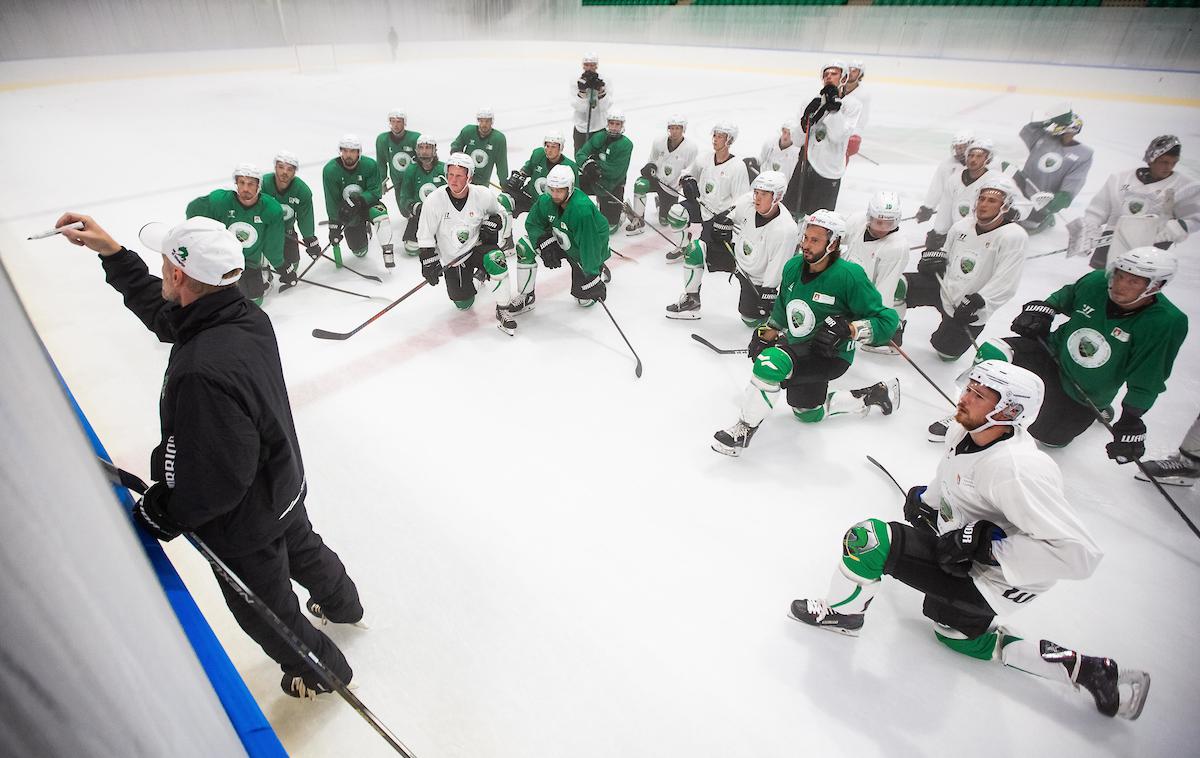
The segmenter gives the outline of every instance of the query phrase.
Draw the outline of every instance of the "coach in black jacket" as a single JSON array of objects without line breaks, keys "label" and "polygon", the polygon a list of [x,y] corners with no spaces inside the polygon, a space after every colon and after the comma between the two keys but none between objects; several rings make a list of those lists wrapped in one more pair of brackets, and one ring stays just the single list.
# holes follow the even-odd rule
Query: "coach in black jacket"
[{"label": "coach in black jacket", "polygon": [[[83,221],[84,229],[65,231],[64,236],[99,253],[108,283],[123,296],[125,305],[161,340],[172,346],[160,399],[161,441],[150,458],[154,484],[134,510],[135,519],[158,539],[169,540],[184,531],[194,531],[344,682],[350,682],[352,671],[338,647],[303,616],[289,580],[294,579],[310,591],[309,610],[335,622],[358,623],[364,614],[356,588],[340,559],[313,530],[304,507],[305,488],[304,471],[273,328],[267,314],[243,296],[236,285],[244,263],[241,244],[220,222],[198,217],[170,229],[158,223],[145,226],[140,236],[144,244],[162,253],[162,279],[152,276],[140,257],[117,243],[90,217],[67,213],[57,226]],[[329,691],[314,671],[253,609],[222,582],[227,605],[240,625],[284,671],[282,690],[298,698]]]}]

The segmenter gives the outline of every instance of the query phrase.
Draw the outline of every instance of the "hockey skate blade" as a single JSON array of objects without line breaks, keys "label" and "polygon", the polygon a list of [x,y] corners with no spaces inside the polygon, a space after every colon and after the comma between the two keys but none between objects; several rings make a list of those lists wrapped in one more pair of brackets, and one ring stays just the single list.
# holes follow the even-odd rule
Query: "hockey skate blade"
[{"label": "hockey skate blade", "polygon": [[815,625],[805,622],[789,612],[787,617],[807,627],[817,628],[844,636],[853,637],[858,637],[860,629],[848,629],[822,625]]},{"label": "hockey skate blade", "polygon": [[668,319],[679,320],[698,320],[702,317],[699,311],[684,311],[676,312],[668,311],[664,314]]},{"label": "hockey skate blade", "polygon": [[672,264],[681,262],[684,256],[682,254],[672,257],[672,255],[668,254],[665,259],[668,264]]},{"label": "hockey skate blade", "polygon": [[883,415],[890,415],[899,409],[901,400],[900,381],[898,377],[885,382],[887,388],[887,392],[892,404],[891,410]]},{"label": "hockey skate blade", "polygon": [[505,334],[510,337],[515,336],[516,330],[515,328],[507,328],[501,324],[497,324],[497,328],[501,333]]},{"label": "hockey skate blade", "polygon": [[715,441],[711,445],[711,449],[716,452],[731,457],[736,458],[740,456],[740,449],[733,447],[727,446]]},{"label": "hockey skate blade", "polygon": [[[1141,715],[1149,689],[1151,680],[1150,675],[1146,672],[1138,670],[1121,670],[1118,676],[1118,689],[1123,692],[1116,716],[1130,720],[1135,720]],[[1128,698],[1124,697],[1123,687],[1128,689],[1131,693]]]},{"label": "hockey skate blade", "polygon": [[[1158,483],[1164,485],[1169,485],[1183,487],[1193,487],[1196,481],[1194,478],[1189,478],[1173,476],[1160,476],[1153,479]],[[1146,482],[1150,482],[1150,478],[1140,471],[1134,473],[1134,478],[1140,481]]]}]

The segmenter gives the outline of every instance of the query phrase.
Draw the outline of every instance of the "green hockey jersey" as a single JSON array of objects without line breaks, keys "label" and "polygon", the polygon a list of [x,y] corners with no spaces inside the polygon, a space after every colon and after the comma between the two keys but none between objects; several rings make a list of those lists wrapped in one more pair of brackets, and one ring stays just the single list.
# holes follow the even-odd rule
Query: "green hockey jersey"
[{"label": "green hockey jersey", "polygon": [[362,155],[353,169],[346,169],[340,158],[334,158],[325,165],[322,175],[327,217],[331,221],[337,221],[342,218],[343,209],[349,210],[352,195],[359,192],[369,207],[379,202],[382,195],[382,182],[378,164],[374,159]]},{"label": "green hockey jersey", "polygon": [[467,125],[451,143],[451,151],[469,154],[475,162],[475,167],[472,180],[473,184],[487,186],[492,178],[494,169],[498,170],[498,177],[507,177],[509,173],[507,154],[507,144],[505,135],[494,128],[485,139],[479,135],[478,125]]},{"label": "green hockey jersey", "polygon": [[298,226],[300,238],[309,238],[315,236],[315,224],[311,188],[297,175],[286,188],[281,191],[277,186],[274,173],[268,173],[262,177],[262,193],[273,198],[280,204],[283,215],[285,232],[292,231]]},{"label": "green hockey jersey", "polygon": [[222,222],[241,241],[247,267],[264,268],[264,259],[279,271],[284,268],[284,215],[279,203],[273,198],[260,193],[255,204],[249,207],[243,206],[233,190],[219,189],[197,198],[187,204],[186,213],[187,218],[202,216]]},{"label": "green hockey jersey", "polygon": [[578,263],[585,274],[592,276],[600,275],[602,264],[610,257],[608,223],[592,200],[583,192],[576,190],[571,193],[564,209],[554,203],[549,194],[538,196],[526,218],[525,227],[529,240],[535,246],[546,232],[550,231],[558,241],[566,256]]}]

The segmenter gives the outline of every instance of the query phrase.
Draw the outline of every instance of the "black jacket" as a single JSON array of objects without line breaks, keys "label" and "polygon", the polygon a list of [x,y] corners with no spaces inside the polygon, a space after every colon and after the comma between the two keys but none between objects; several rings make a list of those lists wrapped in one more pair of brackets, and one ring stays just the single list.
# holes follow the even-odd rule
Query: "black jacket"
[{"label": "black jacket", "polygon": [[151,477],[172,487],[166,515],[196,534],[218,553],[240,555],[258,550],[281,534],[294,517],[302,513],[305,488],[303,466],[273,328],[267,315],[233,286],[204,296],[185,308],[161,298],[161,279],[151,275],[141,257],[125,249],[102,260],[108,283],[123,295],[124,303],[162,342],[173,343],[160,397],[161,441],[151,456]]}]

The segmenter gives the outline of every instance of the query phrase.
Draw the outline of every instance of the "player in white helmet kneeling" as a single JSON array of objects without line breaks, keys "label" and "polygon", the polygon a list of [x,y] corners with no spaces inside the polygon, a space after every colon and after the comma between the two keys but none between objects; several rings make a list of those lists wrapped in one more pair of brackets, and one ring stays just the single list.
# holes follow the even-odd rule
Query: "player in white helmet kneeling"
[{"label": "player in white helmet kneeling", "polygon": [[1088,690],[1101,714],[1136,719],[1142,710],[1151,680],[1145,672],[1120,668],[1111,658],[1089,656],[1045,640],[1024,639],[995,622],[1045,594],[1061,579],[1081,580],[1093,574],[1102,554],[1065,497],[1062,474],[1051,458],[1038,449],[1024,428],[1038,416],[1043,394],[1043,381],[1030,371],[999,361],[985,361],[972,369],[946,442],[946,449],[931,484],[908,489],[903,507],[906,523],[870,518],[851,527],[844,535],[842,557],[824,597],[792,601],[791,616],[806,624],[856,637],[862,630],[868,609],[886,574],[924,594],[923,614],[934,622],[935,639],[954,651],[977,659],[990,660],[1041,677]]},{"label": "player in white helmet kneeling", "polygon": [[375,160],[362,154],[362,143],[356,135],[346,134],[339,140],[339,156],[326,163],[322,175],[327,217],[330,227],[330,241],[335,251],[335,259],[340,260],[339,242],[344,238],[355,256],[362,257],[368,252],[369,234],[368,227],[372,227],[380,244],[385,267],[394,268],[392,233],[387,207],[382,202],[382,181],[380,168]]},{"label": "player in white helmet kneeling", "polygon": [[[869,202],[867,212],[850,217],[847,222],[843,257],[861,266],[877,289],[884,303],[894,308],[903,306],[906,290],[901,276],[910,256],[907,243],[899,232],[902,213],[898,194],[890,191],[878,191]],[[898,354],[890,344],[878,345],[864,345],[863,349],[869,352]],[[904,328],[901,322],[898,333]]]},{"label": "player in white helmet kneeling", "polygon": [[677,114],[667,118],[667,134],[659,137],[653,141],[647,163],[642,168],[634,186],[634,194],[631,204],[633,217],[625,232],[630,235],[644,233],[646,198],[649,193],[654,192],[657,198],[656,207],[659,226],[667,226],[669,213],[682,197],[681,179],[695,161],[698,150],[696,143],[686,138],[687,118]]}]

